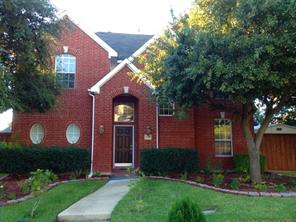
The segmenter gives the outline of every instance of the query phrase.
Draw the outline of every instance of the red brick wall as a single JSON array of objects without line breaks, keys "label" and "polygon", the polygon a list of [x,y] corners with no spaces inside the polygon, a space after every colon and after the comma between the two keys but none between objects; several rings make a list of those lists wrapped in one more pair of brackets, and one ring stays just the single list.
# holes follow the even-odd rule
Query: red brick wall
[{"label": "red brick wall", "polygon": [[66,146],[71,145],[67,142],[66,135],[66,129],[69,123],[75,123],[80,126],[81,134],[79,141],[75,145],[89,148],[91,143],[91,118],[92,102],[87,90],[108,72],[110,66],[107,52],[85,33],[76,26],[72,24],[69,29],[63,32],[60,39],[55,47],[56,54],[63,53],[63,46],[69,46],[69,54],[76,56],[76,70],[75,89],[63,89],[58,97],[57,103],[54,109],[46,113],[36,113],[32,114],[26,113],[18,113],[14,112],[13,119],[13,134],[19,134],[22,141],[27,144],[32,144],[29,135],[31,126],[35,123],[41,123],[45,129],[45,137],[40,145],[49,146],[53,145]]},{"label": "red brick wall", "polygon": [[[233,157],[215,157],[214,130],[214,119],[219,119],[221,110],[216,110],[212,109],[209,105],[203,105],[194,109],[195,123],[195,145],[199,152],[200,156],[200,164],[202,168],[205,164],[208,157],[212,163],[217,165],[222,164],[226,168],[233,168]],[[233,153],[240,153],[247,152],[247,147],[246,143],[244,139],[240,117],[232,112],[227,112],[226,110],[225,114],[225,118],[231,120],[232,124],[232,137]]]},{"label": "red brick wall", "polygon": [[[94,158],[96,161],[94,166],[95,170],[98,170],[102,172],[111,172],[113,163],[113,99],[118,96],[123,94],[123,86],[129,86],[129,95],[136,97],[138,101],[136,113],[135,132],[135,164],[138,165],[139,161],[139,149],[147,147],[156,147],[156,107],[152,102],[147,99],[149,91],[147,86],[143,84],[139,84],[135,81],[131,81],[131,78],[128,73],[132,72],[126,67],[125,67],[103,86],[102,86],[100,94],[96,95],[96,109],[95,120],[96,124],[95,129],[95,147]],[[152,140],[144,140],[144,136],[146,127],[150,127],[152,132]],[[98,134],[100,125],[104,125],[105,131],[103,135]]]}]

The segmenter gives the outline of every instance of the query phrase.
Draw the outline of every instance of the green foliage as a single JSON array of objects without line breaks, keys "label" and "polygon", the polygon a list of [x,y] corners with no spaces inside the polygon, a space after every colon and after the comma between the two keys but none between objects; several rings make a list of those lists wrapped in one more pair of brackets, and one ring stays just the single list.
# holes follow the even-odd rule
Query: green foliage
[{"label": "green foliage", "polygon": [[251,181],[250,175],[246,173],[245,173],[241,175],[238,179],[241,183],[247,183]]},{"label": "green foliage", "polygon": [[[249,155],[247,154],[235,154],[234,157],[234,163],[235,167],[234,167],[236,172],[239,173],[248,173],[250,172],[250,168]],[[260,162],[261,172],[264,173],[265,169],[266,161],[265,157],[262,155],[260,155]]]},{"label": "green foliage", "polygon": [[22,148],[22,145],[19,143],[5,142],[0,142],[0,147],[3,148],[9,149],[14,148]]},{"label": "green foliage", "polygon": [[170,173],[183,173],[185,172],[190,173],[195,172],[198,168],[198,153],[196,149],[180,148],[162,148],[158,149],[152,148],[148,148],[150,149],[145,149],[141,151],[141,163],[140,161],[141,170],[147,175],[162,175]]},{"label": "green foliage", "polygon": [[[255,111],[260,110],[264,117],[257,135],[262,135],[274,115],[280,112],[284,106],[295,105],[296,86],[296,53],[295,49],[296,41],[295,33],[296,25],[296,5],[294,0],[275,1],[269,0],[198,0],[189,13],[185,16],[180,18],[170,26],[158,40],[148,48],[139,60],[145,65],[141,75],[155,86],[155,95],[166,98],[177,103],[181,110],[186,110],[204,103],[210,104],[214,108],[231,112],[241,117],[244,135],[249,149],[252,154],[260,152],[261,137],[255,137],[251,130],[250,121]],[[249,164],[253,164],[251,176],[255,182],[261,182],[261,177],[258,160],[253,158]],[[209,92],[216,92],[223,95],[228,95],[234,103],[225,105],[225,103],[215,100]],[[237,106],[242,103],[242,107]]]},{"label": "green foliage", "polygon": [[191,200],[192,199],[186,198],[185,199],[178,201],[174,204],[169,213],[167,222],[204,222],[206,221],[201,209],[197,206],[198,205]]},{"label": "green foliage", "polygon": [[266,192],[268,188],[266,184],[267,183],[261,182],[263,183],[258,183],[254,185],[254,188],[259,191],[264,192]]},{"label": "green foliage", "polygon": [[181,172],[180,179],[183,180],[187,180],[188,178],[188,173],[186,172],[182,173]]},{"label": "green foliage", "polygon": [[238,179],[237,178],[233,178],[230,185],[233,190],[239,190],[239,188],[240,184]]},{"label": "green foliage", "polygon": [[8,149],[0,147],[0,172],[3,172],[11,174],[18,175],[28,174],[39,169],[48,169],[56,173],[74,172],[81,170],[85,170],[89,168],[90,161],[90,157],[89,150],[84,148],[66,147],[36,147],[16,148]]},{"label": "green foliage", "polygon": [[22,191],[25,193],[29,193],[28,192],[32,193],[33,197],[40,195],[43,190],[48,188],[48,184],[57,180],[58,179],[56,175],[51,171],[49,170],[45,170],[37,169],[36,171],[32,172],[31,171],[31,176],[25,181],[22,187]]},{"label": "green foliage", "polygon": [[215,187],[218,187],[222,185],[224,181],[224,175],[220,174],[213,174],[212,181],[212,182]]},{"label": "green foliage", "polygon": [[7,195],[7,199],[10,200],[15,200],[16,198],[16,194],[13,192],[8,192]]},{"label": "green foliage", "polygon": [[16,0],[2,0],[0,3],[0,30],[1,28],[0,38],[0,112],[10,108],[20,111],[44,111],[50,109],[55,103],[55,98],[57,94],[57,90],[54,80],[54,74],[50,65],[50,46],[56,36],[57,38],[59,28],[57,24],[56,9],[52,6],[48,0],[28,0],[24,1]]},{"label": "green foliage", "polygon": [[287,190],[286,186],[283,184],[279,184],[277,185],[276,185],[274,189],[275,189],[276,192],[286,192]]},{"label": "green foliage", "polygon": [[296,186],[296,179],[295,178],[291,178],[289,181],[289,184],[293,185],[291,186]]},{"label": "green foliage", "polygon": [[195,181],[198,183],[203,183],[204,182],[204,178],[199,176],[197,176]]}]

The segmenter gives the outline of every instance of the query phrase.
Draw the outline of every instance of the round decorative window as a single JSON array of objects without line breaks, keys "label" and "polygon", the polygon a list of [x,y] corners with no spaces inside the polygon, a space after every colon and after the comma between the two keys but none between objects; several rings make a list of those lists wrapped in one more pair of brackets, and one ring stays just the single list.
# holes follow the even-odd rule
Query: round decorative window
[{"label": "round decorative window", "polygon": [[44,128],[41,124],[37,123],[35,124],[31,127],[30,134],[30,138],[33,144],[40,144],[42,141],[44,137]]},{"label": "round decorative window", "polygon": [[78,141],[80,137],[80,130],[79,126],[78,126],[75,124],[70,124],[67,128],[66,132],[66,136],[67,140],[70,144],[76,144]]}]

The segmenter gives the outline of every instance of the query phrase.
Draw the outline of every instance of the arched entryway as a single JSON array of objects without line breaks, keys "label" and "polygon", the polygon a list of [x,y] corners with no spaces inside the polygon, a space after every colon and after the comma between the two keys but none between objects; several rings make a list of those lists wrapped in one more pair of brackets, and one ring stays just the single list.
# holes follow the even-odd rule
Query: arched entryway
[{"label": "arched entryway", "polygon": [[137,132],[137,122],[138,113],[137,115],[138,102],[137,98],[129,94],[121,94],[123,95],[116,96],[113,100],[113,168],[118,168],[135,167],[135,160],[137,149],[136,150],[137,144],[136,136]]}]

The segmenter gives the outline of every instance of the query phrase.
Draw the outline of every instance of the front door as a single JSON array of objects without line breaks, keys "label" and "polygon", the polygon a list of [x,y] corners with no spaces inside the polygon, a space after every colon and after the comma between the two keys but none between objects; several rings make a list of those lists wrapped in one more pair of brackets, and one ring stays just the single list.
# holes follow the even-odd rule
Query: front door
[{"label": "front door", "polygon": [[114,157],[114,166],[117,167],[123,167],[132,166],[133,164],[133,126],[115,126],[114,129]]}]

